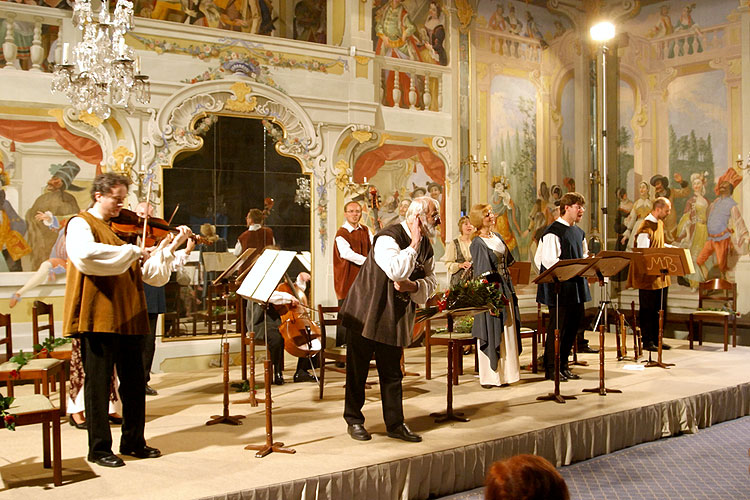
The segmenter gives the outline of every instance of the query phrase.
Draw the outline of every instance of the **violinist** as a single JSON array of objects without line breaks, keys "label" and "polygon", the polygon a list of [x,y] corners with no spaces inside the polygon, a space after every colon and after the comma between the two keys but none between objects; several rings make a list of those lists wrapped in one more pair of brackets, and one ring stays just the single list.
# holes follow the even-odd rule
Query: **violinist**
[{"label": "violinist", "polygon": [[144,437],[145,415],[145,385],[143,359],[144,339],[149,329],[143,282],[159,286],[168,282],[175,249],[190,236],[190,229],[183,225],[174,239],[165,238],[159,246],[144,249],[124,242],[111,230],[111,219],[119,215],[126,202],[130,180],[124,176],[108,172],[97,176],[93,182],[91,193],[93,205],[70,220],[67,226],[66,250],[69,256],[63,322],[63,336],[80,338],[84,361],[85,379],[84,394],[88,428],[88,460],[104,467],[121,467],[126,463],[113,452],[108,417],[108,405],[111,375],[115,366],[120,383],[120,394],[123,406],[122,436],[119,449],[120,453],[140,458],[156,458],[162,454],[158,449],[147,446]]},{"label": "violinist", "polygon": [[[289,293],[289,287],[285,282],[281,283],[271,295],[268,302],[271,306],[265,312],[260,304],[252,301],[248,301],[248,325],[253,325],[256,340],[266,341],[268,355],[273,366],[273,382],[276,386],[285,384],[283,373],[284,340],[280,331],[282,315],[290,308],[298,308],[311,278],[310,274],[306,272],[300,272],[293,284],[293,293]],[[315,378],[308,370],[315,360],[299,357],[294,377],[294,382],[316,382]]]},{"label": "violinist", "polygon": [[[333,259],[334,275],[334,285],[339,307],[340,307],[360,269],[369,254],[373,238],[373,234],[368,227],[361,224],[362,208],[358,201],[350,201],[344,207],[345,222],[338,230],[335,237],[335,243]],[[339,325],[336,334],[336,346],[345,344],[345,327]]]}]

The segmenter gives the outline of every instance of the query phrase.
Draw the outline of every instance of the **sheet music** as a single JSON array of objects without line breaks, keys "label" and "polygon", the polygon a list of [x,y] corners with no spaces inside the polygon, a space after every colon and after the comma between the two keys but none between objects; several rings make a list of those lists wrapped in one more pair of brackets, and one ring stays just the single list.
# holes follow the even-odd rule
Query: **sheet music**
[{"label": "sheet music", "polygon": [[231,252],[203,252],[202,256],[206,272],[207,271],[223,271],[233,264],[236,258]]},{"label": "sheet music", "polygon": [[311,252],[307,251],[302,251],[296,255],[297,259],[301,262],[307,271],[307,272],[311,272]]},{"label": "sheet music", "polygon": [[237,291],[238,294],[250,300],[266,303],[284,275],[296,255],[295,251],[286,251],[266,249],[253,265]]}]

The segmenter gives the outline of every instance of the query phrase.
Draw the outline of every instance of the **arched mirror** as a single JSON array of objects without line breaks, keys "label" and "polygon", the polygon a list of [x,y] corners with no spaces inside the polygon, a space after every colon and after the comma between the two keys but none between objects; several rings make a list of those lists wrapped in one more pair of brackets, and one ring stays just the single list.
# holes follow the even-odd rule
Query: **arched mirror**
[{"label": "arched mirror", "polygon": [[[220,334],[235,330],[233,304],[210,297],[209,283],[232,258],[238,238],[249,226],[248,214],[253,208],[263,211],[263,224],[273,231],[276,246],[283,250],[310,252],[311,246],[310,175],[302,173],[301,164],[294,158],[281,155],[276,148],[276,139],[285,133],[279,125],[266,120],[211,114],[198,119],[195,127],[203,136],[203,147],[197,150],[181,152],[175,159],[172,166],[163,170],[163,187],[164,219],[172,219],[172,225],[188,224],[195,233],[205,235],[211,244],[199,244],[184,271],[174,276],[167,290],[168,319],[165,323],[165,338],[180,338]],[[296,259],[288,272],[292,280],[303,269]]]}]

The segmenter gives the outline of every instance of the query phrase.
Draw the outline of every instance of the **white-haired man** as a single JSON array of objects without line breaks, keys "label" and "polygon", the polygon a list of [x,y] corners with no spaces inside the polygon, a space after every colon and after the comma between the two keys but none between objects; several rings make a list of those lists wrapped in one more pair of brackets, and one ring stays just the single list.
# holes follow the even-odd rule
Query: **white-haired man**
[{"label": "white-haired man", "polygon": [[347,332],[347,367],[344,418],[348,425],[348,433],[356,440],[368,440],[372,438],[364,426],[364,416],[361,410],[365,400],[365,384],[370,361],[374,355],[379,376],[384,419],[389,437],[412,442],[421,442],[421,437],[411,432],[404,422],[400,361],[403,348],[411,339],[417,304],[425,302],[438,286],[434,271],[433,250],[429,240],[435,233],[435,227],[440,223],[438,202],[430,197],[418,197],[411,202],[404,222],[387,227],[375,235],[371,255],[364,263],[340,309],[340,315]]}]

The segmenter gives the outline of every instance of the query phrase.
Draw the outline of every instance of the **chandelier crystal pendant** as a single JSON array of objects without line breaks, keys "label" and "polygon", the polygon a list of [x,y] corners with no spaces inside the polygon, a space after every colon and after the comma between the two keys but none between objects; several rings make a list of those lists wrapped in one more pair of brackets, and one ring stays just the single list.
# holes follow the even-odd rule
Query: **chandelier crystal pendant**
[{"label": "chandelier crystal pendant", "polygon": [[68,43],[63,44],[62,63],[55,65],[51,91],[65,94],[75,109],[80,112],[84,111],[105,119],[111,115],[111,106],[121,106],[130,112],[133,99],[144,104],[150,102],[150,85],[148,76],[141,74],[139,61],[135,56],[135,51],[126,44],[123,36],[133,28],[133,3],[126,0],[117,0],[114,13],[111,17],[108,6],[109,0],[103,0],[99,14],[92,13],[91,0],[74,0],[72,22],[82,32],[83,40],[77,43],[73,49],[73,60],[68,62]]}]

